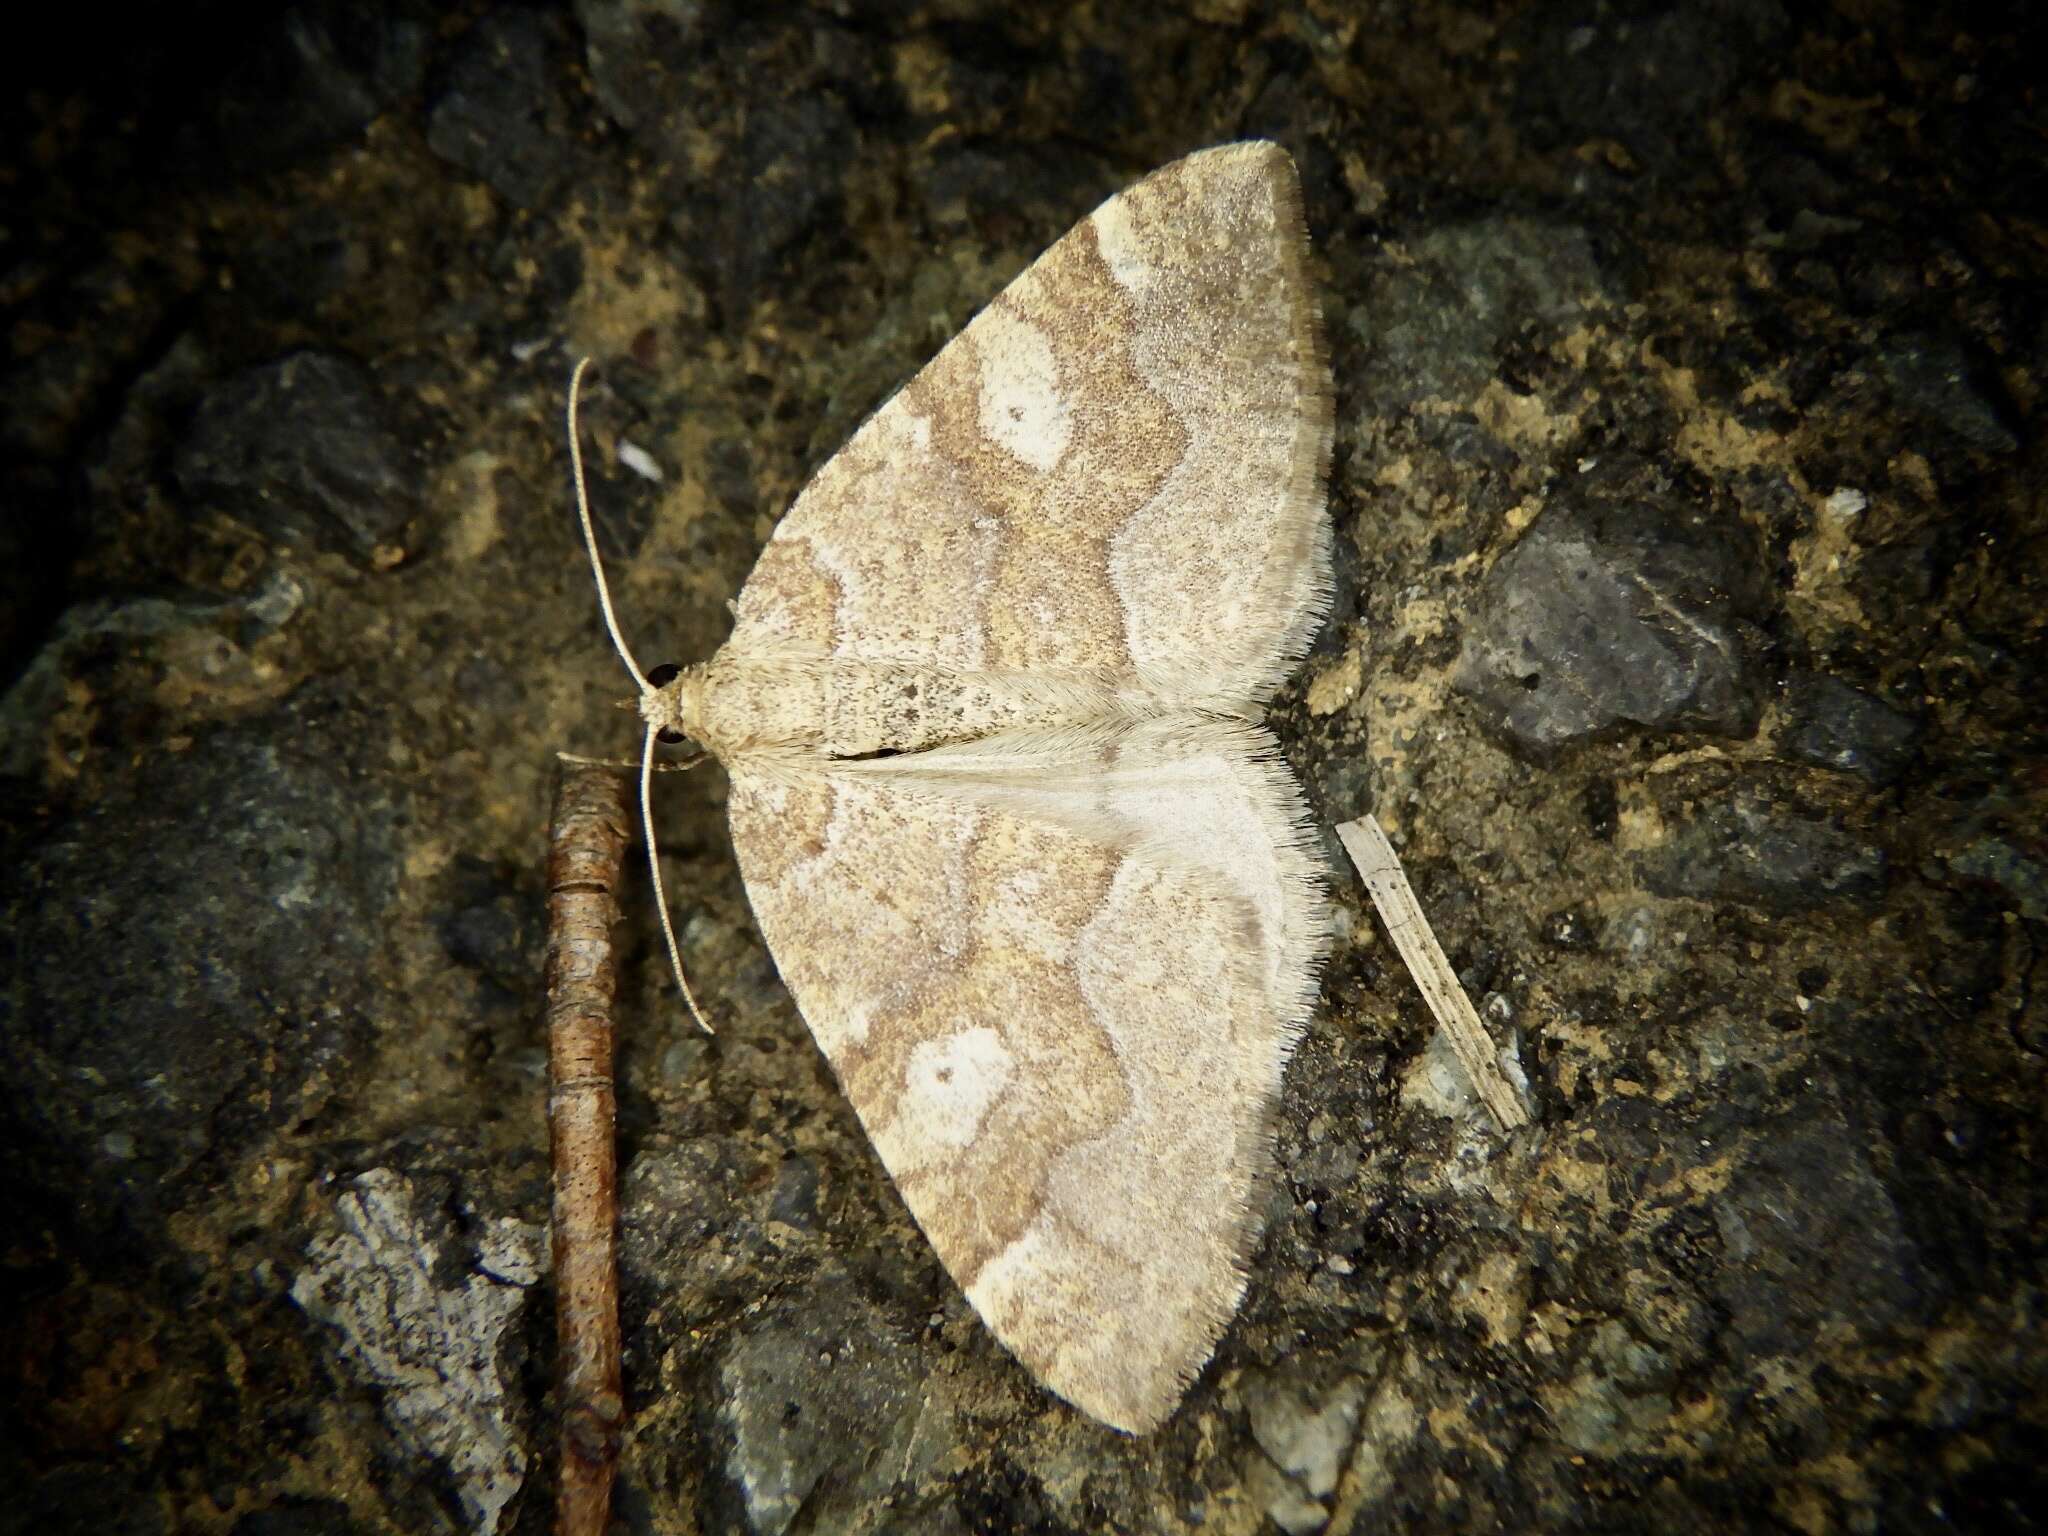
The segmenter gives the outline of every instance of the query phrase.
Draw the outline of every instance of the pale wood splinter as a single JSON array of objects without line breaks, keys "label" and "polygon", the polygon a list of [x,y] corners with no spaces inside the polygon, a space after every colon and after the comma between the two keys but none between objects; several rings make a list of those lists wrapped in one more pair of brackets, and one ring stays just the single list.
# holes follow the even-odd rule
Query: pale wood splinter
[{"label": "pale wood splinter", "polygon": [[1336,831],[1357,867],[1397,949],[1480,1100],[1503,1130],[1514,1131],[1528,1123],[1521,1099],[1500,1068],[1493,1045],[1423,913],[1393,847],[1375,818],[1370,816],[1338,825]]}]

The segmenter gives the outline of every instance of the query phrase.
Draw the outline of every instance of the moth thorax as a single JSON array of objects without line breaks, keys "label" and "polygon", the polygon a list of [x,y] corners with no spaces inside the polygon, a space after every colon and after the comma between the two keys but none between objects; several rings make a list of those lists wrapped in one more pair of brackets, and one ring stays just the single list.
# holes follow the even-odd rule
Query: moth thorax
[{"label": "moth thorax", "polygon": [[638,706],[643,720],[665,740],[690,739],[702,742],[704,669],[700,664],[680,669],[669,666],[654,669],[649,675],[650,687],[640,695]]}]

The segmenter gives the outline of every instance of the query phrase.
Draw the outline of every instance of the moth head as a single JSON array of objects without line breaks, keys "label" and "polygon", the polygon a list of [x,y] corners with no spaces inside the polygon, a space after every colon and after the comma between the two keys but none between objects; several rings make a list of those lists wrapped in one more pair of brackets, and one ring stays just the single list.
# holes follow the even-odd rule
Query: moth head
[{"label": "moth head", "polygon": [[628,701],[628,707],[637,707],[646,726],[663,745],[676,745],[702,737],[698,728],[704,683],[702,667],[685,668],[667,662],[651,669],[645,675],[646,686],[636,701]]}]

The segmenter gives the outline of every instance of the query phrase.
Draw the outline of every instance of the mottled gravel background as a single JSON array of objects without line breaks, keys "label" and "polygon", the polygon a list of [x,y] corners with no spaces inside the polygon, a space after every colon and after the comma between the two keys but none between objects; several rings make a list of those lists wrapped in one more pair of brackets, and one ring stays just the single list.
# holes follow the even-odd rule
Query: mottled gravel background
[{"label": "mottled gravel background", "polygon": [[1270,134],[1301,163],[1336,368],[1340,608],[1274,719],[1321,813],[1385,820],[1486,1019],[1525,1067],[1537,1124],[1506,1142],[1476,1115],[1355,886],[1319,1014],[1289,1077],[1271,1222],[1239,1320],[1167,1429],[1132,1443],[1051,1400],[990,1341],[919,1238],[774,976],[729,856],[715,772],[663,784],[664,853],[688,960],[723,1029],[707,1043],[680,1013],[640,883],[630,892],[622,1093],[629,1438],[618,1518],[632,1532],[2015,1531],[2048,1523],[2043,1131],[2048,1042],[2043,375],[2048,366],[2048,30],[2024,2],[1967,12],[1876,0],[1130,6],[585,0],[572,7],[291,4],[42,10],[0,96],[6,499],[0,535],[0,945],[0,1531],[286,1536],[548,1529],[553,1428],[538,975],[544,818],[554,750],[632,750],[569,512],[559,406],[571,357],[597,354],[595,491],[630,627],[649,660],[705,655],[766,532],[810,471],[1035,252],[1117,186],[1198,145]]}]

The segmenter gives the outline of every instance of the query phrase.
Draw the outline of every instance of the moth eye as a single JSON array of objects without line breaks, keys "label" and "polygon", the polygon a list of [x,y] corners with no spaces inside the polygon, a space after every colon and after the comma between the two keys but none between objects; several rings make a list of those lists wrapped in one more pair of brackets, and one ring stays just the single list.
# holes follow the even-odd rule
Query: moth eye
[{"label": "moth eye", "polygon": [[[682,731],[665,727],[658,730],[656,734],[658,741],[666,745],[674,745],[682,743],[687,739]],[[653,681],[653,674],[650,674],[650,681]]]},{"label": "moth eye", "polygon": [[663,663],[649,670],[646,676],[647,683],[654,688],[664,687],[671,682],[680,674],[681,668],[673,663]]}]

